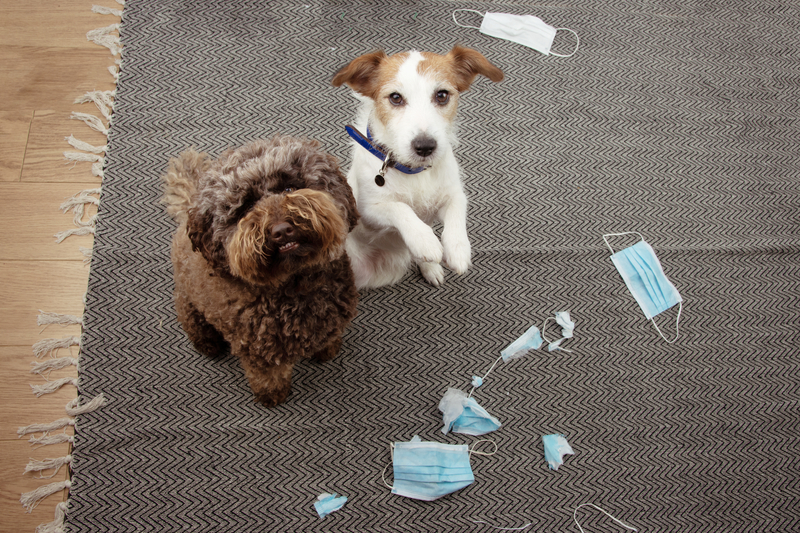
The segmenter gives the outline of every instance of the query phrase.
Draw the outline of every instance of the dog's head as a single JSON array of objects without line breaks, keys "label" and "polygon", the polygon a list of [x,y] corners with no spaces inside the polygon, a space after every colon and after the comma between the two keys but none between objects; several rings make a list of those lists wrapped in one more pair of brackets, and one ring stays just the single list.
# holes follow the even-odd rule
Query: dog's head
[{"label": "dog's head", "polygon": [[429,166],[444,153],[444,144],[454,144],[454,123],[460,94],[468,89],[477,75],[482,74],[497,83],[503,79],[503,72],[493,65],[480,53],[471,49],[456,46],[445,56],[432,53],[411,51],[388,56],[382,51],[360,56],[339,71],[331,82],[336,87],[346,84],[371,102],[369,121],[376,141],[388,148],[399,162],[409,166]]},{"label": "dog's head", "polygon": [[200,252],[216,273],[240,278],[253,285],[278,285],[292,273],[336,259],[344,253],[344,242],[347,234],[358,222],[358,214],[352,192],[334,157],[324,152],[317,141],[281,136],[266,140],[259,140],[225,152],[200,179],[192,207],[188,211],[187,231],[194,250]]}]

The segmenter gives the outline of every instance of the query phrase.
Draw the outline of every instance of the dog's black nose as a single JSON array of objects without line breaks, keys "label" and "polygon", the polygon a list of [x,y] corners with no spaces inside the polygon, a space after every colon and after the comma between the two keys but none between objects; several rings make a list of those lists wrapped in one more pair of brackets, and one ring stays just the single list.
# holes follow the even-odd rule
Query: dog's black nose
[{"label": "dog's black nose", "polygon": [[428,157],[434,152],[437,147],[437,143],[435,139],[431,137],[421,135],[412,140],[412,147],[419,157]]},{"label": "dog's black nose", "polygon": [[277,242],[282,242],[291,240],[295,230],[294,230],[293,226],[286,222],[281,222],[272,227],[271,234],[273,239]]}]

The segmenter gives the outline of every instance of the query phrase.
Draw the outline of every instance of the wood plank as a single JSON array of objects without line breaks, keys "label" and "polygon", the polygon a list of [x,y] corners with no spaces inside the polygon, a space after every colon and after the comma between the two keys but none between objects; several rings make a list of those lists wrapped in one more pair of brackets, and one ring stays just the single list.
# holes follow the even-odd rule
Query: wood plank
[{"label": "wood plank", "polygon": [[[30,346],[0,346],[0,373],[3,377],[4,386],[0,388],[0,404],[4,406],[0,413],[0,427],[8,429],[0,434],[0,440],[19,440],[16,432],[17,428],[39,423],[48,423],[66,417],[65,405],[76,397],[77,389],[68,383],[56,392],[44,395],[38,398],[33,394],[30,385],[43,385],[47,377],[31,373],[31,363],[44,361],[49,358],[35,359]],[[47,378],[52,381],[62,378],[77,377],[77,369],[73,365],[63,369],[52,371]],[[59,350],[55,357],[78,357],[78,348],[73,346],[71,355],[68,349]],[[72,435],[72,428],[68,427],[67,432]],[[27,443],[28,437],[21,437]]]},{"label": "wood plank", "polygon": [[1,261],[0,267],[4,282],[0,286],[0,346],[32,346],[35,342],[47,338],[59,338],[72,335],[80,335],[82,329],[76,325],[66,326],[50,325],[45,329],[37,325],[38,310],[81,316],[83,312],[83,298],[86,291],[88,276],[88,270],[82,261]]},{"label": "wood plank", "polygon": [[25,440],[15,441],[0,441],[0,455],[3,459],[0,464],[0,533],[15,533],[28,532],[33,533],[38,525],[53,521],[56,503],[66,500],[67,491],[58,492],[45,499],[29,515],[19,502],[22,493],[31,491],[51,482],[67,480],[66,468],[62,467],[57,476],[47,480],[37,479],[33,473],[22,474],[30,458],[40,459],[62,457],[70,453],[68,444],[46,446],[33,450]]},{"label": "wood plank", "polygon": [[9,46],[0,45],[0,77],[3,81],[3,97],[0,101],[0,110],[11,111],[32,111],[36,109],[51,109],[64,112],[73,111],[75,99],[92,90],[112,90],[115,85],[114,79],[106,68],[114,64],[114,59],[105,48],[92,44],[90,49],[84,50],[53,48]]},{"label": "wood plank", "polygon": [[[91,30],[120,22],[119,17],[111,15],[101,15],[91,12],[93,2],[84,0],[63,0],[56,3],[49,0],[32,0],[27,2],[15,1],[0,3],[0,45],[44,46],[91,49],[98,46],[86,39],[86,33]],[[116,2],[99,2],[115,9],[122,9]]]},{"label": "wood plank", "polygon": [[[72,162],[65,159],[64,151],[81,152],[66,142],[65,138],[72,134],[77,139],[95,146],[104,146],[107,141],[103,134],[93,130],[80,120],[70,119],[71,112],[46,111],[36,110],[31,125],[21,177],[22,182],[67,182],[94,183],[93,187],[99,186],[102,178],[92,175],[90,162]],[[94,104],[74,104],[71,110],[92,114],[99,117],[100,113]]]},{"label": "wood plank", "polygon": [[14,110],[0,112],[0,182],[13,182],[20,181],[28,136],[33,115],[31,112]]},{"label": "wood plank", "polygon": [[[83,255],[79,252],[80,247],[91,248],[93,243],[93,235],[69,237],[58,245],[54,236],[58,232],[75,228],[72,211],[63,214],[59,207],[67,199],[84,190],[96,188],[97,183],[66,183],[62,184],[18,183],[0,183],[0,227],[10,229],[0,233],[0,246],[5,260],[83,260]],[[97,213],[97,207],[88,203],[84,210],[84,221]]]}]

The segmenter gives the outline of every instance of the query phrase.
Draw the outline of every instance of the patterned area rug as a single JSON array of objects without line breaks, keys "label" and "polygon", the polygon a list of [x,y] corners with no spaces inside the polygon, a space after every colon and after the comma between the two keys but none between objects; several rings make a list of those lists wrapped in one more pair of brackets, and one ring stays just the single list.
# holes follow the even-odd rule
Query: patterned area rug
[{"label": "patterned area rug", "polygon": [[[78,420],[68,531],[491,531],[490,525],[571,532],[575,507],[592,502],[641,531],[787,531],[800,529],[800,334],[800,120],[800,6],[789,2],[577,2],[538,7],[521,3],[277,1],[128,1],[121,31],[124,50],[84,323],[81,392],[89,398],[103,392],[109,405]],[[333,74],[354,57],[380,47],[392,53],[413,48],[444,53],[456,42],[478,49],[506,73],[499,85],[480,78],[462,99],[459,158],[467,193],[474,267],[461,278],[449,273],[444,287],[433,289],[415,272],[394,287],[364,292],[340,357],[328,364],[300,364],[295,371],[293,392],[287,404],[270,411],[255,403],[235,358],[207,359],[194,351],[174,317],[169,246],[174,225],[159,205],[160,177],[169,158],[190,145],[211,153],[278,132],[317,138],[349,168],[349,140],[344,131],[358,104],[348,90],[329,86]],[[503,348],[534,324],[566,309],[577,324],[567,352],[542,349],[497,367],[474,397],[504,425],[489,436],[498,446],[495,456],[472,456],[475,483],[433,503],[393,496],[380,479],[393,443],[414,437],[452,444],[473,444],[478,438],[442,432],[438,403],[449,386],[468,391],[471,375],[483,375]],[[678,342],[667,344],[647,321],[610,260],[602,234],[638,230],[652,246],[684,300]],[[571,58],[557,58],[453,24],[455,8],[534,15],[580,34],[580,50]],[[542,435],[563,433],[575,451],[556,472],[544,462]],[[347,505],[321,521],[312,502],[322,492],[345,494]],[[578,512],[587,532],[620,528],[599,512],[585,507]],[[676,307],[656,318],[665,336],[675,335]],[[568,54],[574,41],[559,31],[554,50]]]}]

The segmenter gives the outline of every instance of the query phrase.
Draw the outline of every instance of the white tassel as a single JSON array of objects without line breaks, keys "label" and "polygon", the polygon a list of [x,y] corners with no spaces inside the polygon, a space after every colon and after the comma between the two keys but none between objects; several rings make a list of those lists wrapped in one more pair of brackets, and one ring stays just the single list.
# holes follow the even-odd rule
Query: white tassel
[{"label": "white tassel", "polygon": [[94,226],[98,215],[94,215],[87,220],[83,220],[86,205],[91,204],[99,207],[100,200],[90,195],[102,193],[100,188],[94,189],[88,189],[74,195],[63,202],[60,207],[61,211],[65,213],[71,208],[73,212],[73,222],[77,227],[90,226]]},{"label": "white tassel", "polygon": [[64,443],[74,443],[74,436],[63,433],[59,433],[55,435],[50,435],[49,433],[45,433],[39,437],[30,436],[29,445],[38,447]]},{"label": "white tassel", "polygon": [[55,517],[52,523],[38,525],[35,533],[64,533],[64,524],[68,507],[67,502],[61,502],[57,504],[55,511]]},{"label": "white tassel", "polygon": [[42,486],[33,491],[22,494],[20,501],[26,509],[28,513],[32,512],[41,501],[47,497],[58,492],[71,487],[71,482],[68,480],[65,481],[57,482]]},{"label": "white tassel", "polygon": [[72,135],[64,139],[72,146],[80,150],[91,152],[97,154],[101,154],[107,151],[107,145],[99,146],[95,146],[85,142],[79,140]]},{"label": "white tassel", "polygon": [[120,17],[122,16],[122,10],[110,8],[103,6],[95,5],[92,7],[92,11],[99,14],[108,15],[112,15]]},{"label": "white tassel", "polygon": [[62,466],[71,464],[72,458],[71,454],[64,457],[53,458],[42,460],[31,459],[25,469],[24,474],[31,472],[41,472],[47,470],[53,470],[52,475],[45,476],[40,474],[39,479],[49,479],[55,476],[61,468]]},{"label": "white tassel", "polygon": [[79,398],[76,398],[67,404],[66,409],[67,414],[71,416],[75,416],[86,413],[95,411],[97,409],[103,406],[107,403],[102,393],[100,394],[87,403],[82,406],[78,406]]},{"label": "white tassel", "polygon": [[42,424],[34,424],[24,427],[18,428],[17,432],[20,437],[27,434],[34,433],[44,433],[70,426],[74,426],[76,421],[72,418],[62,418],[54,422]]},{"label": "white tassel", "polygon": [[62,357],[60,358],[50,359],[41,363],[31,362],[32,368],[30,374],[49,375],[54,370],[59,370],[71,366],[78,367],[78,359],[70,357]]},{"label": "white tassel", "polygon": [[115,89],[110,91],[89,91],[83,96],[76,99],[74,103],[84,103],[93,102],[107,120],[111,120],[111,112],[113,109],[115,101],[114,100],[116,93]]},{"label": "white tassel", "polygon": [[125,6],[125,0],[116,0],[116,2],[120,5]]},{"label": "white tassel", "polygon": [[37,319],[37,325],[42,326],[53,324],[57,324],[62,326],[77,325],[83,325],[82,318],[77,316],[50,312],[44,312],[40,310]]},{"label": "white tassel", "polygon": [[93,162],[91,169],[92,169],[92,175],[103,178],[104,177],[104,173],[103,169],[105,164],[105,158],[101,155],[78,152],[65,151],[64,154],[66,160],[78,162]]},{"label": "white tassel", "polygon": [[119,82],[119,72],[117,68],[113,66],[108,66],[108,70],[114,78],[115,82]]},{"label": "white tassel", "polygon": [[86,226],[82,227],[63,231],[55,234],[56,243],[61,243],[66,239],[71,236],[76,236],[95,235],[95,228],[90,226]]},{"label": "white tassel", "polygon": [[47,382],[45,385],[30,385],[33,393],[38,397],[55,392],[65,385],[70,384],[76,387],[78,386],[78,378],[67,377],[52,381]]},{"label": "white tassel", "polygon": [[119,30],[121,24],[117,23],[103,28],[92,30],[86,33],[87,40],[108,48],[114,56],[119,55],[122,48],[119,37],[111,33]]},{"label": "white tassel", "polygon": [[47,355],[51,355],[55,351],[62,348],[71,348],[71,346],[80,346],[80,337],[72,336],[58,339],[46,339],[39,341],[33,345],[33,352],[36,358],[41,358]]},{"label": "white tassel", "polygon": [[80,120],[87,124],[90,128],[103,134],[108,136],[109,131],[104,123],[97,117],[93,115],[85,113],[77,112],[72,112],[70,119]]},{"label": "white tassel", "polygon": [[90,264],[92,256],[92,250],[91,248],[79,247],[79,250],[84,257],[84,265],[86,265]]}]

